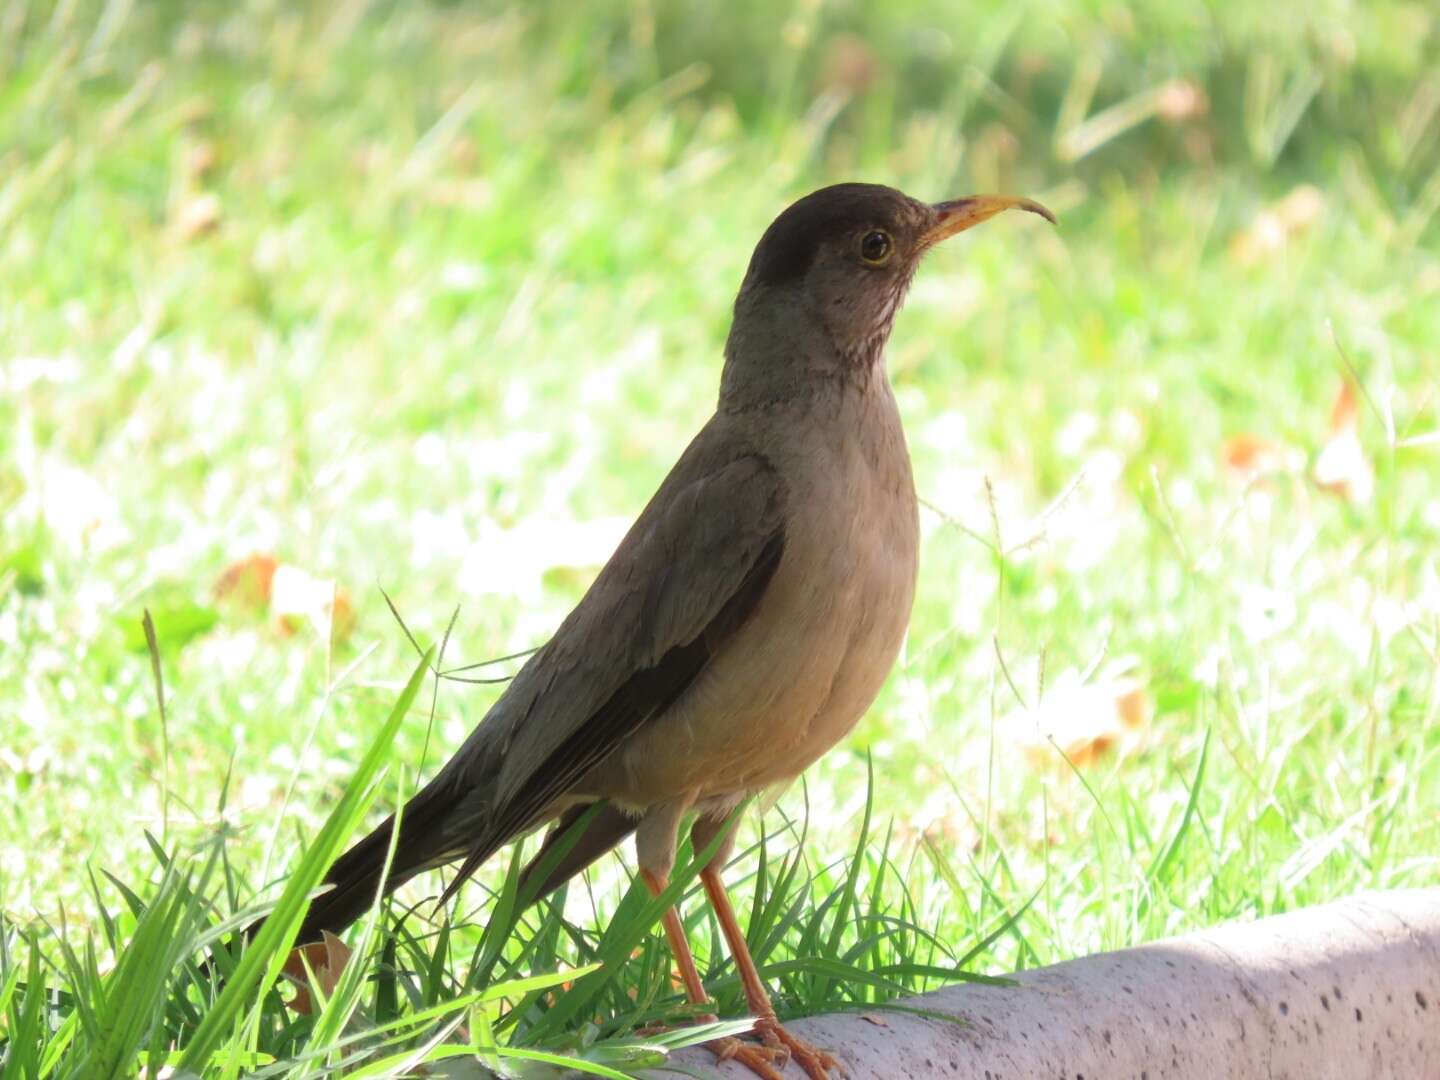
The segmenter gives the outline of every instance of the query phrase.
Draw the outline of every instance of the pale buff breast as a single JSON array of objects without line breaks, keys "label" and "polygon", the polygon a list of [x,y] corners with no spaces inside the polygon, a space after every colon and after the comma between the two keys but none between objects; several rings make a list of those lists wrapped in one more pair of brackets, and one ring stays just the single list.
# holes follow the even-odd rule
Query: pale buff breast
[{"label": "pale buff breast", "polygon": [[[841,423],[816,421],[816,438],[785,441],[809,447],[807,457],[775,462],[788,486],[785,556],[753,616],[674,706],[631,738],[581,785],[583,791],[639,808],[663,801],[746,794],[794,777],[846,735],[874,701],[900,650],[913,602],[918,542],[916,502],[898,417],[887,387],[839,406],[865,410]],[[806,423],[810,418],[789,418],[780,421]]]}]

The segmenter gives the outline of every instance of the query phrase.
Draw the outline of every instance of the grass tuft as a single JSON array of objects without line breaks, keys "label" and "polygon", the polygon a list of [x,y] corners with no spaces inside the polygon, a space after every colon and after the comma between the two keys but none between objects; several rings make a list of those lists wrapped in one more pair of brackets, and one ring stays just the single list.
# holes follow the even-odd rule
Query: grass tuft
[{"label": "grass tuft", "polygon": [[[517,662],[550,634],[711,407],[731,301],[754,241],[782,204],[825,182],[878,179],[930,198],[1001,189],[1039,197],[1060,214],[1059,230],[1003,219],[935,254],[918,276],[888,353],[925,507],[922,575],[905,658],[857,732],[743,828],[729,878],[782,1015],[882,1005],[896,995],[1376,889],[1440,882],[1440,526],[1434,490],[1440,414],[1440,14],[1405,0],[1351,6],[987,3],[733,4],[722,20],[692,0],[466,5],[385,2],[196,4],[0,1],[0,1036],[5,1075],[389,1075],[442,1059],[536,1077],[566,1065],[622,1075],[710,1029],[648,1030],[689,1017],[623,852],[532,908],[517,895],[522,850],[497,858],[440,913],[435,874],[411,881],[351,934],[352,959],[311,1017],[286,1010],[277,974],[304,903],[334,852],[460,745]],[[740,1017],[744,997],[696,888],[688,850],[672,885],[720,1016]],[[266,911],[264,939],[206,969],[203,956]]]}]

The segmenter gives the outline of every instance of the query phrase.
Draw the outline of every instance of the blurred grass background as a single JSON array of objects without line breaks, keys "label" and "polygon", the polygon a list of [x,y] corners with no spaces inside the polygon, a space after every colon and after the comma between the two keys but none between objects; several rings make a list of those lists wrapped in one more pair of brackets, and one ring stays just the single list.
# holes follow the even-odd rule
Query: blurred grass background
[{"label": "blurred grass background", "polygon": [[[928,505],[920,594],[904,661],[860,729],[780,805],[811,820],[806,853],[821,867],[853,846],[872,756],[876,806],[929,922],[962,948],[1001,915],[1037,899],[975,962],[984,971],[1042,962],[1373,888],[1440,882],[1440,572],[1440,12],[1424,2],[1175,5],[1154,0],[999,3],[693,3],[105,3],[4,0],[0,13],[0,914],[11,925],[92,923],[87,863],[137,885],[154,871],[146,830],[181,848],[224,832],[245,901],[262,895],[330,806],[414,661],[378,590],[383,585],[421,641],[438,640],[458,604],[451,661],[476,661],[543,642],[712,406],[730,303],[755,239],[783,205],[816,186],[851,178],[891,183],[925,199],[998,189],[1040,197],[1060,215],[1059,230],[1003,218],[930,258],[896,328],[889,361]],[[431,768],[482,715],[496,688],[447,684],[400,731],[396,762]],[[169,700],[163,728],[139,622],[155,616]],[[602,911],[625,878],[608,862],[593,875]]]}]

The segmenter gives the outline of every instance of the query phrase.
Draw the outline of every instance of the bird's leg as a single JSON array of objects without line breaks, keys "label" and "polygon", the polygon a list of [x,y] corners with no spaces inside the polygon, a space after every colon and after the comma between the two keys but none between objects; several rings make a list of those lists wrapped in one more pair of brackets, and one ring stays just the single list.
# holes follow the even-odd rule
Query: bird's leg
[{"label": "bird's leg", "polygon": [[767,991],[756,967],[718,871],[713,864],[701,871],[700,876],[711,905],[716,914],[741,980],[749,1009],[756,1019],[755,1027],[767,1048],[782,1050],[799,1065],[812,1080],[829,1080],[831,1070],[848,1075],[839,1061],[828,1053],[790,1034],[779,1023]]},{"label": "bird's leg", "polygon": [[[691,1003],[695,1005],[709,1005],[709,999],[704,988],[677,908],[673,905],[667,908],[662,920],[663,927],[679,973]],[[641,868],[642,879],[653,896],[659,896],[667,886],[665,878],[650,870]],[[712,1014],[699,1016],[700,1022],[714,1022],[716,1018]]]},{"label": "bird's leg", "polygon": [[[710,1004],[699,975],[678,910],[673,906],[666,910],[662,923],[682,981],[692,1004],[700,1005]],[[713,1040],[708,1045],[720,1061],[733,1060],[749,1068],[764,1080],[784,1080],[771,1064],[777,1061],[782,1065],[789,1052],[768,1046],[758,1046],[732,1038]],[[642,868],[641,877],[653,896],[659,896],[666,886],[666,879],[656,872]],[[698,1023],[714,1023],[718,1018],[713,1014],[701,1014],[697,1016]]]}]

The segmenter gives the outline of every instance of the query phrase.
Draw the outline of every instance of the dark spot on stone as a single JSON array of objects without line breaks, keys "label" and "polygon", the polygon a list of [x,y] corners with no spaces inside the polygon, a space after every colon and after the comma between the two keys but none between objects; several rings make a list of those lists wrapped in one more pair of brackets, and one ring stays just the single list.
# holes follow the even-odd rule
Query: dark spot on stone
[{"label": "dark spot on stone", "polygon": [[1328,1011],[1330,1007],[1329,997],[1323,993],[1320,996],[1320,1000],[1323,1007]]},{"label": "dark spot on stone", "polygon": [[1107,1045],[1111,1043],[1112,1037],[1111,1033],[1108,1029],[1102,1031],[1102,1034],[1104,1041]]},{"label": "dark spot on stone", "polygon": [[1363,1016],[1361,1009],[1357,1007],[1355,1010],[1355,1018],[1357,1022],[1362,1022]]},{"label": "dark spot on stone", "polygon": [[1417,989],[1415,992],[1415,997],[1416,1001],[1422,1010],[1428,1010],[1428,1000],[1422,991]]},{"label": "dark spot on stone", "polygon": [[1282,1001],[1279,1005],[1279,1010],[1282,1015],[1288,1016],[1289,1010],[1288,1002]]},{"label": "dark spot on stone", "polygon": [[1343,1000],[1343,995],[1340,987],[1337,985],[1332,988],[1332,993],[1336,1000]]}]

